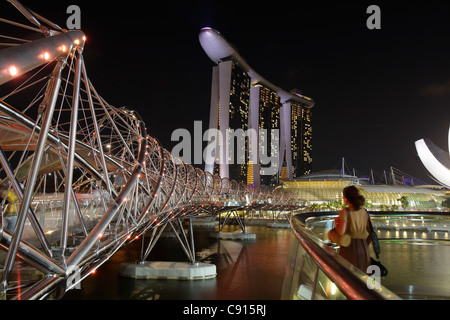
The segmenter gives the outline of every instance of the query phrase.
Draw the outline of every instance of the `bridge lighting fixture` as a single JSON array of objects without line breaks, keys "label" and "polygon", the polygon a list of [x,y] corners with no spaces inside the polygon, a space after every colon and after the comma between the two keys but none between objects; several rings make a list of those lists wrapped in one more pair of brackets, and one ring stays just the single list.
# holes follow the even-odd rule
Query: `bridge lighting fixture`
[{"label": "bridge lighting fixture", "polygon": [[50,60],[50,53],[47,51],[43,52],[43,53],[39,55],[39,59],[40,58],[46,61]]},{"label": "bridge lighting fixture", "polygon": [[8,70],[8,71],[11,76],[15,76],[18,74],[18,70],[17,67],[13,66],[10,66]]}]

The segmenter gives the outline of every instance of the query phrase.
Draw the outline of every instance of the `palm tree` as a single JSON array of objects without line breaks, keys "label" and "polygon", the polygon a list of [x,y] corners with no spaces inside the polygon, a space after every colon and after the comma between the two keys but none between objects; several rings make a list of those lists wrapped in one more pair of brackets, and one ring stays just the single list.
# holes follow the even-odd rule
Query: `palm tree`
[{"label": "palm tree", "polygon": [[409,206],[409,202],[406,196],[403,196],[399,199],[397,200],[401,202],[401,204],[402,208],[405,209]]}]

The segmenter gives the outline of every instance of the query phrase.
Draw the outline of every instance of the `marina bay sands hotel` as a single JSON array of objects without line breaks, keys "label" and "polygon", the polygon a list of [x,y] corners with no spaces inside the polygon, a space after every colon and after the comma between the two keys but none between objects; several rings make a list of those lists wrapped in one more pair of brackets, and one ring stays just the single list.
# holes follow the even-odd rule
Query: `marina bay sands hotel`
[{"label": "marina bay sands hotel", "polygon": [[[200,44],[213,63],[209,128],[211,132],[217,132],[222,137],[227,137],[227,130],[232,129],[234,134],[231,139],[210,138],[209,142],[215,140],[215,152],[206,155],[205,171],[254,186],[268,185],[280,178],[293,178],[311,173],[312,169],[312,109],[314,102],[311,98],[304,96],[296,89],[288,92],[274,85],[255,72],[224,37],[217,31],[211,28],[203,28],[199,35]],[[235,137],[239,141],[232,141]]]}]

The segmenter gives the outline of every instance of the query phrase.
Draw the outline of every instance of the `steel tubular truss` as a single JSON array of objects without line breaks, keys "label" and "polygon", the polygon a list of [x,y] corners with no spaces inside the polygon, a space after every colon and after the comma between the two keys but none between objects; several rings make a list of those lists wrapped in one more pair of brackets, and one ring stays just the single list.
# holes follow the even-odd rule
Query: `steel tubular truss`
[{"label": "steel tubular truss", "polygon": [[[146,249],[142,243],[141,258],[145,259],[165,227],[182,228],[182,222],[199,215],[255,209],[264,210],[289,210],[295,207],[297,199],[277,189],[249,188],[241,183],[210,174],[174,158],[156,139],[147,135],[145,124],[136,111],[114,107],[102,98],[89,79],[83,57],[84,35],[80,30],[66,30],[24,7],[18,1],[8,1],[22,14],[26,23],[16,22],[0,17],[0,24],[8,25],[3,30],[14,30],[9,34],[0,34],[0,188],[1,195],[0,254],[1,273],[0,294],[3,299],[43,299],[58,298],[77,285],[121,248],[149,231],[153,235]],[[193,239],[180,235],[186,253],[195,261]],[[41,37],[37,40],[29,40],[24,37],[31,30]]]}]

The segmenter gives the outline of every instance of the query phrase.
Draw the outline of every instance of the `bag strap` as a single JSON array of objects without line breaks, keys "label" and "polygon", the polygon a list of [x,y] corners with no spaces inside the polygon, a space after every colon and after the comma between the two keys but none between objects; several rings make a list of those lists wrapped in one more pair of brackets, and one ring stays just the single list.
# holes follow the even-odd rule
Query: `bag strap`
[{"label": "bag strap", "polygon": [[368,219],[369,229],[370,232],[373,232],[373,227],[372,225],[370,216],[367,210],[365,209]]},{"label": "bag strap", "polygon": [[[375,233],[372,225],[370,216],[367,210],[365,208],[366,214],[367,212],[369,227],[370,230],[369,234],[372,239],[372,243],[375,247],[375,243],[376,241],[376,245],[379,246],[378,244],[378,239],[376,233]],[[379,248],[378,246],[378,250],[377,248],[376,250],[374,246],[374,250],[377,257],[379,259]],[[375,239],[374,240],[374,235],[377,238]]]},{"label": "bag strap", "polygon": [[344,234],[348,234],[350,222],[350,212],[348,206],[346,209],[345,207],[345,212],[346,224],[346,228]]}]

